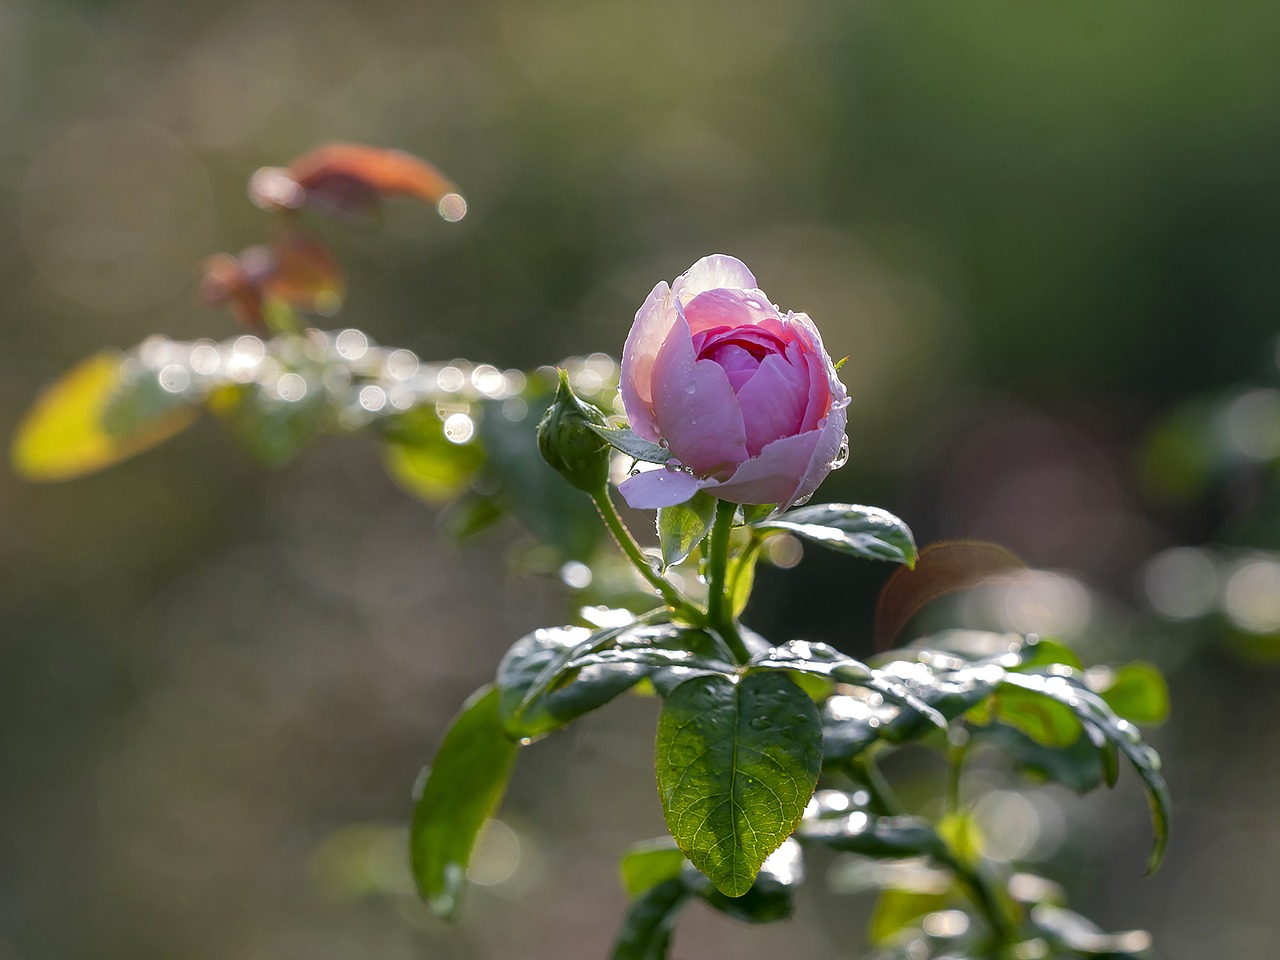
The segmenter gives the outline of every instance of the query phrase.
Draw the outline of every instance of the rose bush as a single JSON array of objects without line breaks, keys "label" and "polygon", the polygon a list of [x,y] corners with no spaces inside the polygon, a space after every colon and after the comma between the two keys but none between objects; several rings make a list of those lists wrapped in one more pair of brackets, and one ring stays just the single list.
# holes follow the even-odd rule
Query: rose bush
[{"label": "rose bush", "polygon": [[814,324],[807,315],[788,312],[784,317],[757,286],[756,279],[742,262],[724,254],[701,259],[671,285],[659,281],[637,313],[623,351],[620,391],[632,431],[669,449],[673,460],[664,468],[637,474],[618,486],[630,506],[643,509],[675,506],[703,489],[720,499],[746,504],[777,504],[783,509],[811,495],[833,466],[845,438],[848,398]]}]

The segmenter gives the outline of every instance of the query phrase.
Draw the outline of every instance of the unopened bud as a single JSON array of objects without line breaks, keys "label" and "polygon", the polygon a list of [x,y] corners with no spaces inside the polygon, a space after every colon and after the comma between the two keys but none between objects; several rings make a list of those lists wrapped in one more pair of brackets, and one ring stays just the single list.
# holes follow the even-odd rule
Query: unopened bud
[{"label": "unopened bud", "polygon": [[561,370],[556,394],[537,428],[539,449],[544,459],[576,488],[594,494],[606,487],[609,475],[610,445],[591,430],[589,425],[607,428],[607,420],[600,409],[579,399],[573,392],[566,372]]}]

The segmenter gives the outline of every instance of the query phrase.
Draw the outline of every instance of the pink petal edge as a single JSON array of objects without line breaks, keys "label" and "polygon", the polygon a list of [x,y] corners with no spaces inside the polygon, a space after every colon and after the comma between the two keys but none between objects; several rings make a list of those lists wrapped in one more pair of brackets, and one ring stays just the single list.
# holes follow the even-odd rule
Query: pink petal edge
[{"label": "pink petal edge", "polygon": [[683,303],[704,291],[718,288],[747,289],[755,288],[757,284],[755,277],[742,261],[729,255],[714,254],[702,258],[696,262],[672,284],[673,297]]},{"label": "pink petal edge", "polygon": [[653,289],[636,314],[623,349],[619,386],[624,406],[632,431],[652,442],[658,442],[659,432],[653,410],[651,382],[653,363],[676,318],[670,302],[670,287],[662,280]]},{"label": "pink petal edge", "polygon": [[662,468],[641,473],[622,481],[617,489],[632,509],[655,509],[673,506],[687,501],[698,491],[701,481],[684,471],[675,471]]}]

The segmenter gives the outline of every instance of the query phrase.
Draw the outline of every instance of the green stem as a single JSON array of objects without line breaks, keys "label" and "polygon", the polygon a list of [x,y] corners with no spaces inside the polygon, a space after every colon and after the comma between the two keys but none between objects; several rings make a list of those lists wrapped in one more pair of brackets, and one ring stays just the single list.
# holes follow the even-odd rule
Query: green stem
[{"label": "green stem", "polygon": [[949,764],[946,797],[946,810],[950,813],[954,814],[960,811],[962,769],[967,753],[967,736],[961,731],[962,740],[952,742],[948,749],[948,760]]},{"label": "green stem", "polygon": [[866,788],[871,797],[871,808],[878,816],[897,816],[905,813],[905,808],[885,778],[868,750],[851,763],[856,776]]},{"label": "green stem", "polygon": [[599,492],[591,495],[597,510],[616,543],[642,576],[656,589],[668,607],[695,621],[701,618],[701,614],[675,587],[656,572],[622,521],[609,495],[607,488],[602,488]]},{"label": "green stem", "polygon": [[731,599],[728,593],[727,571],[731,532],[737,505],[731,502],[720,500],[717,504],[710,539],[708,565],[709,587],[707,609],[708,624],[719,633],[740,664],[748,663],[750,656],[734,622]]}]

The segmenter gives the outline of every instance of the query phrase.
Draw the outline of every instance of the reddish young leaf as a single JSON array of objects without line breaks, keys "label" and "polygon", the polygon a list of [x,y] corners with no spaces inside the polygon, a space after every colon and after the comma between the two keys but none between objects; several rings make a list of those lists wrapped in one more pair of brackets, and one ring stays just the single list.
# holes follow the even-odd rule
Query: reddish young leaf
[{"label": "reddish young leaf", "polygon": [[254,174],[250,184],[250,194],[255,203],[268,209],[295,209],[315,207],[349,220],[369,220],[378,216],[383,198],[398,197],[421,200],[433,204],[444,219],[457,221],[464,215],[466,206],[454,183],[433,165],[404,151],[346,143],[334,143],[313,150],[296,159],[286,168],[262,168]]},{"label": "reddish young leaf", "polygon": [[1028,569],[1021,560],[1003,547],[980,541],[949,541],[930,545],[921,550],[914,569],[900,568],[889,579],[880,593],[875,614],[875,634],[877,649],[885,649],[914,615],[929,602],[954,592],[990,583],[1012,581]]},{"label": "reddish young leaf", "polygon": [[240,322],[253,329],[263,329],[263,305],[268,301],[277,301],[295,309],[327,316],[336,312],[343,299],[343,279],[341,267],[327,248],[314,237],[290,223],[279,229],[269,245],[249,247],[237,258],[223,252],[204,261],[200,293],[201,299],[212,305],[227,304]]}]

